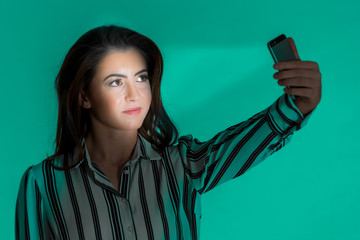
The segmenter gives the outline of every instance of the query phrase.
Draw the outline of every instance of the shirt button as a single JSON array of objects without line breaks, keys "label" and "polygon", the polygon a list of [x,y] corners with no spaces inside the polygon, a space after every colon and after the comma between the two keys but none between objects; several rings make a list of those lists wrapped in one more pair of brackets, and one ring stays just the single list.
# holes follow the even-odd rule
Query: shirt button
[{"label": "shirt button", "polygon": [[121,200],[124,204],[126,201],[126,199],[124,198]]},{"label": "shirt button", "polygon": [[130,232],[132,232],[132,227],[130,226],[126,229]]}]

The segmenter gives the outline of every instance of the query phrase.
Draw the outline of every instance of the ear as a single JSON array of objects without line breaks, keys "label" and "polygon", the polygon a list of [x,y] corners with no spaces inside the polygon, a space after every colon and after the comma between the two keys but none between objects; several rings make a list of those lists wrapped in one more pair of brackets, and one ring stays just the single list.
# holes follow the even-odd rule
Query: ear
[{"label": "ear", "polygon": [[89,100],[86,94],[83,90],[80,90],[79,97],[79,105],[84,108],[87,109],[91,108],[91,105]]}]

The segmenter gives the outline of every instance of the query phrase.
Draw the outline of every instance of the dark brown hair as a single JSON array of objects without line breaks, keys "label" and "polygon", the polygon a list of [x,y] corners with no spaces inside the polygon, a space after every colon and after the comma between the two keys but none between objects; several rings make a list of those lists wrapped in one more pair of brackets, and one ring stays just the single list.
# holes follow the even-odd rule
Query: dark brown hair
[{"label": "dark brown hair", "polygon": [[149,76],[151,87],[152,101],[147,115],[144,120],[143,124],[138,131],[143,137],[153,144],[158,152],[163,151],[166,146],[175,144],[178,139],[178,132],[175,126],[170,119],[165,110],[162,101],[160,93],[161,80],[163,71],[163,59],[159,49],[155,43],[147,37],[127,28],[112,25],[107,26],[101,26],[90,30],[80,37],[71,48],[67,54],[56,78],[55,83],[58,99],[58,117],[55,154],[46,158],[44,161],[50,160],[56,157],[64,154],[73,153],[76,146],[79,150],[78,155],[78,161],[70,166],[64,166],[64,168],[54,166],[56,169],[65,170],[72,168],[80,162],[85,154],[81,144],[81,138],[86,136],[90,123],[90,119],[88,114],[88,110],[81,107],[78,102],[80,90],[87,90],[95,74],[98,63],[110,52],[114,50],[122,50],[135,49],[142,55],[145,61]]}]

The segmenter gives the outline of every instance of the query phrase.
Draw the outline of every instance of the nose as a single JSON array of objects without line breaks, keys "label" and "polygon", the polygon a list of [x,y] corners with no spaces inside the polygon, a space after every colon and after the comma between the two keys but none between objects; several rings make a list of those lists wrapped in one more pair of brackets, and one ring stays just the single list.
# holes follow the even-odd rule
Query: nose
[{"label": "nose", "polygon": [[138,99],[139,95],[138,89],[132,84],[128,84],[126,89],[127,89],[125,97],[126,102],[127,101],[133,101]]}]

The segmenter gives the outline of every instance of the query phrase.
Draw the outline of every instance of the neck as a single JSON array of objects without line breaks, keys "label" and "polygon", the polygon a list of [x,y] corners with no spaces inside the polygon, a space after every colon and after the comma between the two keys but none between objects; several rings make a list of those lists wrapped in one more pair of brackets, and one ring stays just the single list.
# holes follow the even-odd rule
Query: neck
[{"label": "neck", "polygon": [[137,131],[130,130],[132,131],[120,131],[115,133],[108,134],[100,133],[95,131],[91,131],[85,138],[85,142],[90,156],[91,161],[102,167],[107,169],[122,168],[123,165],[130,160],[133,154],[138,138]]}]

